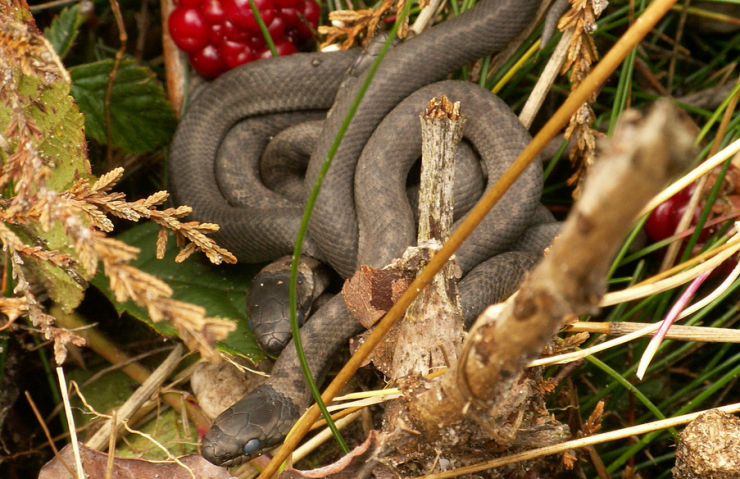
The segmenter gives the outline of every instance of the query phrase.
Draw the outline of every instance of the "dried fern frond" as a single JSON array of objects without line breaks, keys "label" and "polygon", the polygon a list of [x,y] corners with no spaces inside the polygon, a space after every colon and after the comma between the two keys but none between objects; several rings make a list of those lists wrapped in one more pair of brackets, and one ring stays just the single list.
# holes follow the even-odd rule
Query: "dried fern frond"
[{"label": "dried fern frond", "polygon": [[[326,36],[321,45],[321,49],[342,42],[339,48],[345,50],[360,45],[365,45],[375,34],[382,19],[394,12],[400,11],[403,7],[403,1],[385,0],[378,8],[355,10],[335,10],[328,14],[333,26],[318,26],[319,35]],[[397,36],[404,38],[408,29],[408,21],[400,28]]]},{"label": "dried fern frond", "polygon": [[[596,20],[606,7],[607,2],[603,0],[570,0],[571,8],[560,20],[558,27],[561,31],[572,29],[574,33],[571,40],[566,59],[560,73],[567,74],[570,70],[571,91],[577,89],[585,77],[590,73],[592,66],[598,59],[598,53],[592,35],[596,29]],[[570,139],[575,135],[576,140],[569,153],[569,158],[576,172],[568,180],[569,185],[575,184],[574,197],[578,197],[581,185],[588,169],[595,162],[596,152],[596,140],[604,135],[591,127],[595,116],[590,104],[596,101],[597,92],[594,92],[591,97],[572,118],[564,134],[566,139]]]},{"label": "dried fern frond", "polygon": [[[212,359],[219,358],[214,349],[215,341],[224,338],[234,327],[231,322],[207,317],[204,308],[172,299],[172,289],[163,281],[130,265],[139,253],[138,249],[105,235],[114,228],[108,214],[136,222],[142,218],[154,220],[162,229],[157,244],[158,257],[163,256],[168,230],[189,241],[180,258],[201,250],[215,263],[236,261],[236,257],[206,236],[219,228],[215,225],[179,221],[191,211],[188,207],[157,209],[168,199],[168,193],[163,191],[134,202],[126,201],[124,194],[110,191],[124,174],[122,169],[116,169],[95,180],[90,176],[82,128],[70,128],[80,155],[69,154],[70,162],[75,162],[76,169],[63,165],[74,172],[64,187],[59,188],[59,165],[51,150],[68,147],[49,130],[45,115],[56,112],[63,105],[81,126],[81,117],[69,95],[69,76],[52,47],[35,27],[29,16],[22,22],[25,7],[15,2],[12,7],[0,11],[0,105],[7,120],[0,123],[0,158],[3,162],[0,174],[0,188],[5,194],[0,206],[0,241],[8,252],[6,268],[10,270],[15,281],[14,297],[5,297],[0,303],[0,310],[7,318],[0,327],[5,327],[25,314],[45,338],[54,342],[55,358],[59,364],[65,360],[67,344],[82,345],[83,339],[71,332],[55,327],[53,317],[46,313],[34,294],[31,283],[39,274],[27,276],[27,269],[43,263],[53,270],[61,270],[61,277],[72,277],[79,290],[87,286],[85,279],[93,277],[101,264],[116,297],[121,302],[130,300],[147,309],[152,321],[170,320],[189,347]],[[60,248],[53,247],[48,238],[62,236]],[[45,276],[46,283],[53,284],[57,279]],[[58,103],[45,104],[47,98]]]}]

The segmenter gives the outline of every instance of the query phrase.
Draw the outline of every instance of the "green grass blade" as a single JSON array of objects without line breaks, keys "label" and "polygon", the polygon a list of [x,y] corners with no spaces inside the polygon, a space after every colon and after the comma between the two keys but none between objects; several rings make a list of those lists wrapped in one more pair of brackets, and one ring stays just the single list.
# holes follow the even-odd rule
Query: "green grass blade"
[{"label": "green grass blade", "polygon": [[350,108],[323,162],[322,167],[310,194],[298,232],[291,266],[289,296],[289,302],[291,325],[294,341],[301,367],[314,399],[340,447],[345,454],[349,451],[321,398],[320,392],[311,374],[303,349],[300,337],[297,316],[297,280],[298,266],[304,240],[310,218],[324,179],[330,167],[342,139],[354,116],[365,93],[371,82],[378,67],[396,36],[398,29],[408,14],[412,2],[407,2],[390,32],[382,48],[370,68],[353,103]]}]

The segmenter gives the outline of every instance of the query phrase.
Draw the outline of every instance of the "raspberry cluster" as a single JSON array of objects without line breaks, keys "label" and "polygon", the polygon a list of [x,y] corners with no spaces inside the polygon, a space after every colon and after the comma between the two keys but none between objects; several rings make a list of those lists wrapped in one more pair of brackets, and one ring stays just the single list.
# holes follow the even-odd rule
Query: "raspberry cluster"
[{"label": "raspberry cluster", "polygon": [[[253,60],[273,56],[268,48],[248,0],[179,0],[179,4],[169,17],[169,31],[174,42],[182,50],[188,53],[190,64],[202,75],[208,78],[215,78],[226,71]],[[320,9],[315,0],[253,0],[274,42],[279,56],[295,53],[302,42],[309,40],[318,24]]]}]

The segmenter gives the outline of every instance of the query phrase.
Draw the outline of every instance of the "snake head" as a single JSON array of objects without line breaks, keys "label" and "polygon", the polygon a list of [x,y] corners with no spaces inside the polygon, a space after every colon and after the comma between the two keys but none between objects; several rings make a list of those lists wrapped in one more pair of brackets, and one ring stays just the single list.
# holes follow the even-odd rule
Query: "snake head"
[{"label": "snake head", "polygon": [[[253,280],[247,295],[247,308],[250,325],[262,350],[272,356],[278,356],[292,338],[289,302],[290,269],[292,260],[292,256],[286,256],[272,263],[260,271]],[[313,302],[325,289],[329,281],[328,269],[314,259],[303,256],[299,263],[297,278],[296,303],[299,327],[310,313]]]},{"label": "snake head", "polygon": [[289,398],[276,392],[270,385],[261,385],[217,417],[201,444],[201,453],[204,458],[216,465],[227,467],[239,465],[263,454],[265,450],[282,442],[292,424],[298,417],[298,409]]}]

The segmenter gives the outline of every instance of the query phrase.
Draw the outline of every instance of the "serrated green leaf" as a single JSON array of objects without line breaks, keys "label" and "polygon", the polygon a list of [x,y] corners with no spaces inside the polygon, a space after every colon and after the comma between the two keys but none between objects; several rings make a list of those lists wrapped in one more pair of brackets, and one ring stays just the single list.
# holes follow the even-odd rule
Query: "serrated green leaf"
[{"label": "serrated green leaf", "polygon": [[78,33],[79,28],[85,21],[87,16],[81,12],[80,3],[71,7],[63,9],[52,21],[50,26],[44,30],[44,34],[51,43],[57,53],[61,58],[65,57],[73,45]]},{"label": "serrated green leaf", "polygon": [[[175,263],[174,259],[177,254],[177,248],[171,242],[164,259],[160,260],[156,259],[156,242],[159,227],[151,222],[137,226],[117,237],[128,244],[142,249],[140,255],[132,265],[165,281],[172,287],[174,299],[200,305],[206,309],[208,316],[234,320],[238,328],[223,341],[223,349],[240,354],[255,362],[262,360],[264,355],[257,345],[252,332],[246,325],[246,292],[252,278],[261,267],[257,265],[224,265],[216,266],[194,256],[182,263]],[[166,322],[152,323],[145,309],[129,302],[123,304],[116,302],[114,296],[110,290],[108,280],[100,273],[92,281],[112,302],[119,312],[126,312],[145,322],[164,335],[176,335],[176,330]]]},{"label": "serrated green leaf", "polygon": [[[133,60],[122,60],[117,70],[111,94],[110,109],[111,135],[112,145],[130,153],[141,153],[154,150],[159,147],[169,143],[176,127],[176,120],[173,107],[167,100],[163,89],[156,81],[154,73],[148,68],[136,65]],[[70,71],[72,79],[72,93],[85,115],[85,125],[87,134],[101,144],[107,144],[106,127],[106,118],[104,104],[109,78],[115,61],[108,59],[102,61],[73,67]]]}]

